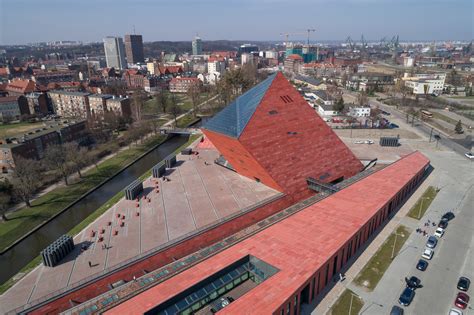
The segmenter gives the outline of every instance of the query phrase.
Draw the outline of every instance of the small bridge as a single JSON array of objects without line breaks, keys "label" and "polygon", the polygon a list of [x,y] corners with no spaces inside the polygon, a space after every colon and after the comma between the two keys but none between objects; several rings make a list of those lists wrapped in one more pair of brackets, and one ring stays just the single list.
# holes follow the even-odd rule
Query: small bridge
[{"label": "small bridge", "polygon": [[197,128],[181,128],[165,127],[161,127],[160,129],[160,133],[163,134],[185,134],[187,135],[192,134],[196,134],[200,133],[200,130]]}]

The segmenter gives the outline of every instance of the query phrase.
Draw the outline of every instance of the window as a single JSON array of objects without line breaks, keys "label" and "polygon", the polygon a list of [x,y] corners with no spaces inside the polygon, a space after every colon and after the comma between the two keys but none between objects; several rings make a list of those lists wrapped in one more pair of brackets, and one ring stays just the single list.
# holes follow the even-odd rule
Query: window
[{"label": "window", "polygon": [[270,116],[271,115],[274,115],[278,113],[278,111],[274,110],[273,110],[269,111]]},{"label": "window", "polygon": [[290,135],[295,135],[298,133],[293,131],[288,131],[287,134]]}]

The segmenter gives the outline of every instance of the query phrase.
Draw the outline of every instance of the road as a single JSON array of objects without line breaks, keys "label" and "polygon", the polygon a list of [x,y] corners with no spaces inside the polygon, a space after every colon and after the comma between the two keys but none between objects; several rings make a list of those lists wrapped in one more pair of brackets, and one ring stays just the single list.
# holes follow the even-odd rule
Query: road
[{"label": "road", "polygon": [[[423,236],[417,232],[412,233],[399,254],[394,260],[380,282],[372,293],[361,293],[365,298],[365,305],[360,314],[389,314],[392,305],[398,305],[398,298],[404,287],[404,278],[413,275],[421,279],[422,288],[417,289],[414,300],[410,306],[404,307],[406,314],[426,315],[437,314],[448,314],[449,309],[454,306],[454,299],[458,291],[456,287],[457,281],[460,276],[466,276],[474,282],[474,215],[472,207],[474,203],[474,163],[451,152],[447,151],[427,153],[436,169],[437,177],[434,181],[441,189],[425,215],[420,221],[405,217],[402,223],[410,227],[414,230],[419,227],[428,231],[430,236],[436,227],[425,228],[424,223],[428,220],[437,222],[442,215],[448,210],[452,210],[456,216],[449,224],[445,234],[438,243],[435,249],[435,253],[426,271],[422,272],[414,268],[424,248],[428,236]],[[467,293],[472,297],[474,290],[473,285]],[[474,314],[472,307],[463,314]],[[355,287],[356,292],[362,289]]]}]

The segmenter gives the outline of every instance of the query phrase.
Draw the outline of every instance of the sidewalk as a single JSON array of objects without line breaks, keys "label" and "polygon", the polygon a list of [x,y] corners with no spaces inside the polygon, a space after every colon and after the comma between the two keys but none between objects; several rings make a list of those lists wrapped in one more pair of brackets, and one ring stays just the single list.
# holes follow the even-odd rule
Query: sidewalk
[{"label": "sidewalk", "polygon": [[368,298],[368,292],[362,287],[360,287],[352,282],[359,273],[393,231],[401,224],[409,223],[408,227],[412,229],[417,225],[410,221],[414,219],[407,220],[406,215],[412,207],[418,200],[424,192],[434,181],[437,175],[435,169],[429,176],[418,188],[413,194],[398,211],[395,215],[383,228],[360,255],[347,270],[343,269],[342,271],[345,275],[345,280],[342,282],[338,281],[321,299],[317,299],[309,305],[304,305],[301,310],[301,314],[329,314],[331,308],[345,289],[350,289],[364,300],[364,308],[371,302]]}]

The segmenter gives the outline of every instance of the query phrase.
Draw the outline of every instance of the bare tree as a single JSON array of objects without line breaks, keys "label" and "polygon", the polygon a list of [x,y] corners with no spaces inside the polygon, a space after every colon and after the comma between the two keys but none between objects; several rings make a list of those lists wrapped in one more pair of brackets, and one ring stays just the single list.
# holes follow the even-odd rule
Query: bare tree
[{"label": "bare tree", "polygon": [[138,123],[142,120],[142,115],[144,104],[146,97],[145,93],[141,90],[138,90],[133,94],[131,104],[132,102],[132,113],[134,121]]},{"label": "bare tree", "polygon": [[178,105],[176,97],[172,94],[171,98],[170,99],[170,106],[169,108],[170,112],[174,118],[174,123],[175,127],[178,127],[177,121],[177,117],[181,114],[181,107]]},{"label": "bare tree", "polygon": [[357,103],[361,106],[369,105],[368,104],[368,97],[366,92],[364,91],[362,91],[358,94],[357,99]]},{"label": "bare tree", "polygon": [[71,163],[72,172],[73,171],[77,172],[80,178],[82,178],[81,170],[92,162],[90,161],[87,149],[83,147],[79,147],[77,143],[73,142],[69,142],[62,145],[63,149],[66,153],[66,160]]},{"label": "bare tree", "polygon": [[74,170],[70,165],[68,159],[68,154],[64,146],[59,144],[60,145],[52,145],[47,148],[45,154],[45,161],[47,166],[52,170],[56,170],[59,174],[64,180],[66,185],[68,185],[68,177]]},{"label": "bare tree", "polygon": [[0,215],[3,221],[8,221],[8,219],[6,216],[6,212],[8,209],[8,205],[10,201],[11,198],[10,197],[7,193],[3,192],[0,192]]},{"label": "bare tree", "polygon": [[158,94],[156,98],[158,105],[161,109],[163,113],[167,113],[166,112],[168,105],[168,97],[166,93],[164,92],[162,92]]},{"label": "bare tree", "polygon": [[40,175],[40,166],[39,162],[35,160],[27,159],[20,157],[16,157],[14,171],[12,177],[13,190],[15,195],[26,204],[27,207],[31,207],[30,200],[36,190],[41,186]]},{"label": "bare tree", "polygon": [[201,87],[200,83],[196,83],[191,85],[187,92],[187,94],[191,101],[193,108],[193,114],[195,118],[198,112],[199,99],[201,92]]}]

